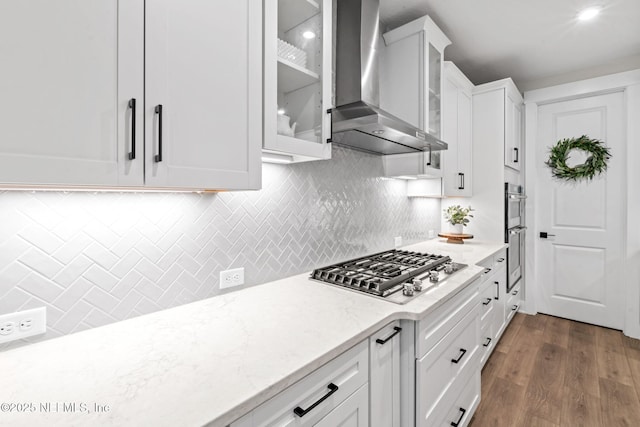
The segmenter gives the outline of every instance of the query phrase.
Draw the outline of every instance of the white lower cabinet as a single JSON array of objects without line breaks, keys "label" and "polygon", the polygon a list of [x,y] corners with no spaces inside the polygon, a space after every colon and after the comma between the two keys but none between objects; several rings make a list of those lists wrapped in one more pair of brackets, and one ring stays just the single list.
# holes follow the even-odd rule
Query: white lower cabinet
[{"label": "white lower cabinet", "polygon": [[276,426],[280,427],[323,426],[335,426],[339,425],[364,427],[368,425],[369,397],[368,389],[369,361],[368,340],[359,344],[321,367],[232,424],[231,427],[259,427]]},{"label": "white lower cabinet", "polygon": [[369,395],[368,386],[365,384],[315,425],[318,427],[365,427],[369,426]]},{"label": "white lower cabinet", "polygon": [[370,398],[370,427],[400,427],[400,335],[402,331],[399,320],[383,328],[369,338],[370,370],[369,386]]},{"label": "white lower cabinet", "polygon": [[[480,354],[478,341],[480,333],[479,325],[480,311],[478,301],[478,288],[480,279],[478,279],[427,318],[419,322],[417,337],[421,340],[416,347],[416,427],[429,427],[442,425],[453,404],[463,405],[463,385],[469,382],[468,379],[479,373],[479,364]],[[465,403],[464,408],[465,417],[470,418],[477,405],[473,406]],[[479,381],[473,392],[479,396]],[[430,343],[420,347],[419,343]]]}]

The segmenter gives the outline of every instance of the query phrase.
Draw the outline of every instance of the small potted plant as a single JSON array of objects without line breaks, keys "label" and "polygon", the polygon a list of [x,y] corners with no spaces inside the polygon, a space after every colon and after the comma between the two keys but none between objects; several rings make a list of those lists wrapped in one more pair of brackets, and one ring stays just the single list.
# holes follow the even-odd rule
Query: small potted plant
[{"label": "small potted plant", "polygon": [[463,234],[463,227],[468,225],[469,219],[474,217],[471,213],[473,210],[470,205],[468,208],[463,208],[459,205],[455,205],[443,210],[446,221],[450,224],[450,233],[457,234]]}]

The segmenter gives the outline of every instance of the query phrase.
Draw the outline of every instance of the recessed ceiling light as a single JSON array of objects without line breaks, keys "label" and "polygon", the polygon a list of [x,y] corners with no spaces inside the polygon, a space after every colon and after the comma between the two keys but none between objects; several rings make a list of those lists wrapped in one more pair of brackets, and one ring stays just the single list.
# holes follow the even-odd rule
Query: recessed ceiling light
[{"label": "recessed ceiling light", "polygon": [[596,17],[600,12],[600,8],[596,7],[591,7],[581,11],[578,15],[578,19],[582,21],[585,21],[590,20]]},{"label": "recessed ceiling light", "polygon": [[306,31],[302,34],[305,39],[312,39],[316,37],[316,34],[314,32],[310,31]]}]

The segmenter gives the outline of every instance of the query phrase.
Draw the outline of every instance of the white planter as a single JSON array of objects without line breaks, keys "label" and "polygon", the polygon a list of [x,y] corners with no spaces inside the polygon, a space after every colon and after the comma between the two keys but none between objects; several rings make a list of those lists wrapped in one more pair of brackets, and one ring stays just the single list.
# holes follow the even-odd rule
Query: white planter
[{"label": "white planter", "polygon": [[449,233],[456,234],[463,234],[463,225],[461,224],[457,224],[455,225],[449,224]]}]

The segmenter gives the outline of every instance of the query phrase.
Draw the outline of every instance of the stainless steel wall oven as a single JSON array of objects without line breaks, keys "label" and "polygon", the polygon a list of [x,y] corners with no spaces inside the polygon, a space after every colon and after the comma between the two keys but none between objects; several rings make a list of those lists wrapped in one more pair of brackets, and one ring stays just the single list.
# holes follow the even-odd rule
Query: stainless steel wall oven
[{"label": "stainless steel wall oven", "polygon": [[507,268],[508,272],[507,291],[508,293],[523,276],[524,264],[525,230],[524,221],[525,203],[526,199],[522,186],[508,183],[505,183],[505,242],[509,244],[507,252]]}]

